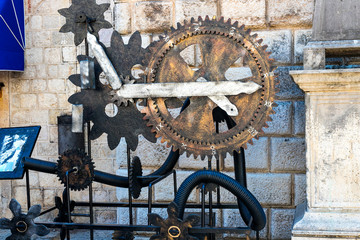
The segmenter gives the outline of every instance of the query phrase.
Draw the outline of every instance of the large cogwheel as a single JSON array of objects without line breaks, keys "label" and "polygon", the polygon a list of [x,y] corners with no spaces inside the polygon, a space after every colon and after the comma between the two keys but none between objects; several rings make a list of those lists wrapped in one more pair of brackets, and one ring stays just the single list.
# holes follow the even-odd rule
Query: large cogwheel
[{"label": "large cogwheel", "polygon": [[[125,104],[118,103],[115,105],[111,94],[112,90],[110,86],[101,82],[99,76],[102,70],[96,62],[95,67],[96,89],[92,90],[86,89],[72,95],[68,101],[73,104],[82,104],[84,107],[84,119],[87,121],[92,121],[93,125],[90,132],[90,138],[93,140],[99,138],[103,133],[107,133],[108,144],[110,149],[114,149],[119,143],[123,136],[131,150],[136,150],[138,143],[138,135],[142,135],[151,142],[156,142],[155,136],[143,120],[143,114],[138,110],[136,105],[133,101],[129,102],[125,99]],[[122,80],[125,81],[131,76],[131,70],[134,65],[141,64],[145,54],[146,50],[141,47],[141,37],[139,32],[135,32],[131,37],[128,44],[125,45],[122,38],[118,32],[114,31],[111,40],[111,46],[105,49],[108,56],[119,76],[127,76]],[[76,85],[81,86],[80,74],[76,74],[69,77],[70,81]],[[113,112],[107,113],[106,108],[113,108]],[[87,56],[79,56],[79,61]]]},{"label": "large cogwheel", "polygon": [[[157,133],[156,137],[160,137],[175,149],[179,149],[181,154],[185,152],[189,155],[200,156],[203,160],[206,156],[213,157],[225,156],[227,152],[239,151],[241,147],[246,147],[247,142],[252,143],[252,137],[258,138],[262,132],[262,127],[267,127],[266,121],[271,121],[269,115],[274,113],[275,84],[269,57],[270,53],[266,51],[266,45],[262,46],[262,39],[258,39],[256,34],[250,36],[250,30],[245,31],[243,26],[239,27],[237,21],[232,25],[230,19],[225,23],[223,18],[217,20],[206,17],[205,21],[200,16],[198,20],[192,19],[190,23],[185,21],[184,25],[178,24],[176,29],[172,28],[170,33],[166,33],[164,37],[149,46],[151,53],[147,55],[147,82],[152,83],[208,81],[224,81],[228,80],[245,82],[252,81],[260,85],[260,89],[251,94],[242,94],[230,96],[226,96],[231,103],[235,105],[238,111],[238,116],[226,116],[228,122],[232,122],[231,127],[224,129],[217,129],[215,123],[219,118],[217,114],[227,114],[207,97],[191,97],[189,106],[182,113],[174,114],[174,106],[181,106],[175,102],[184,99],[162,98],[153,98],[148,101],[148,106],[143,111],[153,131]],[[201,53],[200,66],[192,67],[190,62],[186,60],[186,51],[195,51],[197,48]]]}]

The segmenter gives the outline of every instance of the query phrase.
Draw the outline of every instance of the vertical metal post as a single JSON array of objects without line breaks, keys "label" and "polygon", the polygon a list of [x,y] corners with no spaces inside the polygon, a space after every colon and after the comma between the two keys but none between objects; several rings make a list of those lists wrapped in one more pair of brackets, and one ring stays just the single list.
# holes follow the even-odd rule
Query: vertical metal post
[{"label": "vertical metal post", "polygon": [[[93,224],[94,222],[93,205],[93,192],[92,183],[90,183],[89,188],[89,210],[90,220],[90,224]],[[91,159],[91,147],[90,130],[90,122],[87,122],[87,141],[88,155]],[[90,239],[93,240],[94,238],[94,231],[91,227],[90,232]]]},{"label": "vertical metal post", "polygon": [[174,197],[176,197],[177,189],[177,181],[176,176],[176,172],[174,169],[173,173],[173,177],[174,187]]},{"label": "vertical metal post", "polygon": [[26,185],[27,201],[27,206],[29,210],[31,206],[30,188],[29,172],[29,170],[28,169],[25,170],[26,178]]},{"label": "vertical metal post", "polygon": [[[222,159],[223,161],[221,153],[218,158],[216,160],[216,171],[219,172],[220,172],[220,159],[221,157],[221,161]],[[217,203],[219,206],[220,202],[220,187],[221,186],[217,185]],[[216,133],[219,133],[219,124],[216,120]]]},{"label": "vertical metal post", "polygon": [[[132,198],[131,194],[130,187],[128,189],[128,193],[129,209],[129,225],[133,225],[133,220],[132,207],[133,209],[132,204]],[[127,158],[128,174],[128,179],[130,179],[130,149],[128,145],[127,148]]]},{"label": "vertical metal post", "polygon": [[[66,188],[67,204],[67,211],[68,223],[71,223],[71,215],[70,202],[70,198],[69,181],[69,171],[67,171],[66,174]],[[67,240],[70,240],[70,233],[68,227],[66,230]]]},{"label": "vertical metal post", "polygon": [[[153,185],[151,182],[148,187],[148,217],[149,215],[152,211],[152,199]],[[150,225],[149,216],[148,218],[148,225]]]},{"label": "vertical metal post", "polygon": [[205,184],[202,184],[201,192],[202,196],[201,202],[202,206],[201,211],[201,227],[205,227]]}]

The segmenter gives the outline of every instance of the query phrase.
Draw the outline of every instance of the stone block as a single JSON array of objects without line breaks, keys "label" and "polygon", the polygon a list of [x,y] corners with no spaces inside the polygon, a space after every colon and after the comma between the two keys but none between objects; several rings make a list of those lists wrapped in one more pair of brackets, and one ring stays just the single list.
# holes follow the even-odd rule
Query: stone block
[{"label": "stone block", "polygon": [[47,81],[42,79],[41,80],[39,79],[34,79],[33,81],[32,79],[31,86],[31,91],[37,93],[45,92],[47,89]]},{"label": "stone block", "polygon": [[29,125],[30,123],[30,118],[28,117],[30,112],[29,110],[11,110],[10,115],[11,116],[10,121],[11,125],[13,125],[13,124],[18,126],[21,125]]},{"label": "stone block", "polygon": [[227,21],[227,18],[231,18],[233,22],[237,21],[241,24],[245,24],[246,26],[254,28],[259,27],[264,27],[266,23],[266,4],[265,0],[221,0],[221,14]]},{"label": "stone block", "polygon": [[46,207],[50,207],[54,206],[55,202],[56,191],[52,189],[44,189],[44,200],[43,205]]},{"label": "stone block", "polygon": [[131,6],[129,2],[125,3],[116,3],[114,7],[114,24],[115,30],[119,32],[121,34],[126,34],[131,32]]},{"label": "stone block", "polygon": [[204,19],[207,14],[211,19],[213,16],[217,16],[217,1],[215,0],[210,0],[206,1],[200,0],[177,0],[175,3],[175,14],[176,14],[175,18],[176,22],[184,23],[183,22],[184,20],[191,21],[189,20],[193,17],[196,19],[200,16]]},{"label": "stone block", "polygon": [[[111,172],[113,172],[117,169],[114,169],[114,165],[112,161],[107,164],[104,161],[106,160],[115,159],[116,151],[114,150],[110,150],[110,149],[107,145],[107,144],[95,144],[91,147],[93,147],[92,154],[94,159],[101,160],[104,162],[99,162],[107,165],[111,164]],[[102,166],[98,166],[104,169],[106,169],[110,167]]]},{"label": "stone block", "polygon": [[[173,175],[172,174],[170,175],[161,181],[154,185],[155,193],[155,200],[158,201],[167,201],[171,202],[175,198],[174,187]],[[182,182],[181,180],[181,182],[177,182],[177,184],[180,184],[176,187],[179,187]]]},{"label": "stone block", "polygon": [[10,89],[12,93],[26,93],[30,92],[30,88],[31,82],[29,80],[11,79],[10,84]]},{"label": "stone block", "polygon": [[[246,225],[243,221],[240,214],[238,209],[224,209],[223,212],[223,222],[222,226],[225,227],[246,227]],[[240,239],[245,238],[245,234],[226,234],[226,237],[228,237],[231,239]],[[260,238],[263,239],[267,239],[268,226],[268,222],[265,227],[265,228],[260,231]],[[250,235],[251,240],[256,238],[254,230]],[[267,221],[268,219],[267,209],[264,209],[264,211],[267,216]]]},{"label": "stone block", "polygon": [[294,202],[295,206],[296,206],[302,203],[306,200],[306,175],[304,174],[295,174],[295,178],[294,182],[295,192]]},{"label": "stone block", "polygon": [[[48,120],[48,110],[40,110],[32,109],[29,116],[31,120],[31,123],[36,124],[46,124]],[[38,139],[39,140],[41,140],[40,137],[42,138],[46,137],[44,135],[48,133],[44,127],[41,130],[40,135]],[[46,140],[48,139],[44,139],[42,140]]]},{"label": "stone block", "polygon": [[62,61],[65,62],[77,62],[76,53],[76,47],[68,46],[64,46],[66,47],[62,47]]},{"label": "stone block", "polygon": [[30,28],[34,30],[38,30],[42,28],[42,16],[41,16],[34,15],[30,17],[29,19],[30,21],[29,20],[30,24]]},{"label": "stone block", "polygon": [[290,30],[277,30],[273,31],[264,31],[256,32],[260,38],[264,39],[263,40],[263,45],[268,45],[267,51],[273,52],[272,53],[269,58],[273,58],[276,62],[281,63],[290,63],[292,58],[291,54],[292,42],[292,34]]},{"label": "stone block", "polygon": [[166,148],[166,144],[162,144],[160,143],[160,139],[158,139],[156,143],[151,143],[145,140],[143,136],[139,136],[139,142],[138,146],[136,150],[131,152],[131,157],[137,156],[141,159],[143,167],[158,167],[162,165],[165,160],[166,160],[168,155],[171,150],[171,148]]},{"label": "stone block", "polygon": [[313,13],[314,7],[314,0],[301,0],[297,1],[285,0],[268,0],[268,10],[269,24],[272,26],[284,26],[288,27],[289,25],[296,26],[312,26]]},{"label": "stone block", "polygon": [[57,117],[63,115],[67,113],[62,110],[56,109],[50,109],[49,112],[49,121],[48,119],[49,124],[53,125],[57,125]]},{"label": "stone block", "polygon": [[264,132],[268,134],[291,134],[291,122],[292,106],[292,102],[278,101],[275,102],[279,105],[276,107],[274,107],[275,114],[269,116],[274,120],[267,122],[269,128],[263,128]]},{"label": "stone block", "polygon": [[44,61],[49,64],[56,64],[60,63],[61,59],[61,49],[59,48],[45,48],[44,51]]},{"label": "stone block", "polygon": [[305,138],[271,138],[271,171],[305,171],[306,160],[305,159]]},{"label": "stone block", "polygon": [[52,37],[51,31],[47,31],[42,30],[38,31],[28,32],[31,38],[32,46],[39,47],[50,47],[51,45],[51,35]]},{"label": "stone block", "polygon": [[58,147],[57,143],[43,142],[39,142],[37,143],[38,149],[37,154],[40,156],[57,156],[58,151]]},{"label": "stone block", "polygon": [[54,30],[58,30],[60,26],[60,20],[59,22],[60,16],[61,15],[44,15],[43,18],[43,25],[42,29]]},{"label": "stone block", "polygon": [[[199,156],[196,158],[192,157],[194,156],[192,154],[190,157],[186,157],[186,154],[182,154],[179,158],[178,162],[179,166],[179,168],[186,169],[192,169],[197,170],[205,168],[209,167],[208,166],[208,161],[206,157],[204,160],[201,160],[200,156]],[[215,168],[216,166],[216,162],[213,158],[212,163],[212,168]]]},{"label": "stone block", "polygon": [[172,24],[171,22],[172,16],[172,3],[168,2],[161,2],[150,1],[146,2],[135,2],[135,13],[134,26],[135,30],[138,30],[144,32],[161,32],[165,29],[169,29]]},{"label": "stone block", "polygon": [[63,79],[50,79],[52,80],[48,80],[48,88],[49,92],[58,93],[66,92],[65,91],[65,80]]},{"label": "stone block", "polygon": [[290,239],[291,237],[291,232],[293,221],[295,210],[293,209],[271,209],[271,218],[270,235],[271,239]]},{"label": "stone block", "polygon": [[324,69],[325,69],[325,63],[326,65],[325,56],[325,48],[304,48],[304,58],[303,56],[304,64],[304,70]]},{"label": "stone block", "polygon": [[[49,138],[49,133],[48,126],[42,126],[41,130],[38,137],[38,141],[47,141]],[[32,117],[31,115],[31,121],[32,123],[36,123],[40,124],[43,123],[47,123],[47,121],[43,122],[42,119],[43,121],[42,117],[40,118],[35,117],[35,113]],[[47,115],[47,110],[44,110],[46,113],[42,112],[43,111],[37,112],[37,115],[45,115],[46,120],[47,118],[48,113]]]},{"label": "stone block", "polygon": [[305,134],[305,114],[306,114],[305,110],[305,105],[304,101],[299,101],[294,103],[294,134]]},{"label": "stone block", "polygon": [[[52,189],[63,186],[60,181],[57,175],[44,173],[40,172],[39,173],[39,186],[43,188],[52,188]],[[37,156],[39,156],[38,154]]]},{"label": "stone block", "polygon": [[37,98],[36,94],[21,94],[20,97],[20,107],[23,108],[29,108],[34,109],[36,107],[37,103]]},{"label": "stone block", "polygon": [[295,63],[299,63],[303,62],[303,56],[304,48],[311,39],[312,34],[312,30],[310,29],[308,30],[299,30],[295,31],[294,42],[294,59]]},{"label": "stone block", "polygon": [[43,49],[38,47],[34,47],[32,48],[26,49],[25,54],[25,62],[26,66],[28,65],[37,64],[41,64],[43,61]]},{"label": "stone block", "polygon": [[69,2],[66,0],[59,0],[57,1],[45,1],[40,4],[36,10],[36,11],[39,15],[52,13],[53,14],[57,14],[57,10],[63,8],[68,8],[69,6]]},{"label": "stone block", "polygon": [[304,68],[300,66],[293,66],[289,67],[278,67],[274,72],[278,75],[277,79],[280,83],[276,86],[279,90],[279,91],[276,95],[278,99],[283,99],[304,98],[304,93],[297,85],[289,74],[290,69],[291,70],[301,70]]},{"label": "stone block", "polygon": [[[269,168],[268,159],[268,142],[269,142],[267,137],[262,137],[258,140],[254,139],[253,141],[253,145],[248,144],[246,149],[245,152],[245,157],[246,169],[249,170],[265,170]],[[234,166],[234,162],[233,157],[228,154],[224,161],[224,164],[226,168],[233,168]]]},{"label": "stone block", "polygon": [[51,43],[52,46],[63,45],[73,46],[74,44],[74,34],[70,33],[61,33],[57,31],[53,31],[55,32],[52,32]]},{"label": "stone block", "polygon": [[66,78],[66,79],[71,75],[77,73],[75,72],[76,70],[75,65],[67,64],[58,64],[58,76],[56,77],[61,78]]},{"label": "stone block", "polygon": [[[27,204],[27,200],[26,187],[20,186],[18,187],[12,188],[13,194],[12,194],[15,199],[21,204],[22,208],[22,209],[26,209]],[[31,189],[31,196],[30,201],[31,199],[31,205],[40,204],[42,205],[43,201],[43,194],[41,190],[39,189]]]},{"label": "stone block", "polygon": [[[127,224],[125,225],[129,224],[129,209],[127,208],[117,208],[117,224]],[[134,214],[136,214],[136,210],[137,209],[133,208],[133,213],[132,211],[133,217],[137,216]]]},{"label": "stone block", "polygon": [[106,210],[102,209],[100,210],[96,210],[95,213],[95,221],[96,223],[107,224],[115,224],[117,221],[117,211],[115,210]]},{"label": "stone block", "polygon": [[56,94],[48,93],[43,93],[38,95],[39,107],[39,108],[44,109],[50,109],[57,108],[58,104],[58,99]]},{"label": "stone block", "polygon": [[272,204],[287,205],[291,205],[291,174],[259,173],[249,173],[247,176],[247,182],[249,191],[254,195],[261,204],[272,205]]}]

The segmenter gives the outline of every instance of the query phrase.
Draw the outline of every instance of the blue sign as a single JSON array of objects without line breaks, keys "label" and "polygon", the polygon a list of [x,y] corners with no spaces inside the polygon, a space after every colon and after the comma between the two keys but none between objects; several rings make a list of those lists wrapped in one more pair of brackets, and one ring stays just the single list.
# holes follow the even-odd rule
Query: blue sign
[{"label": "blue sign", "polygon": [[24,71],[24,62],[25,40],[25,34],[24,11],[24,4],[23,0],[0,0],[0,70],[7,71]]}]

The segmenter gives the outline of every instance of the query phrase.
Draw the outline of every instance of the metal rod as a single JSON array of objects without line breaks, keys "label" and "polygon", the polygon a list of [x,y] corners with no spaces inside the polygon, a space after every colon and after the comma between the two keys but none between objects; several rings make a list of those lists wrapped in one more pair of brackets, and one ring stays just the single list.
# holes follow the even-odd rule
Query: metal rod
[{"label": "metal rod", "polygon": [[[129,207],[129,203],[125,202],[111,203],[98,202],[94,202],[93,205],[95,207]],[[238,205],[234,204],[213,204],[213,208],[216,209],[238,209]],[[170,203],[152,203],[152,208],[167,208],[169,204]],[[133,203],[132,206],[136,208],[148,208],[148,204],[146,203]],[[186,204],[185,208],[201,208],[201,204],[196,204],[188,203],[190,204]],[[89,202],[77,202],[76,201],[75,206],[89,206]],[[207,208],[210,206],[207,204],[205,204],[205,207]]]},{"label": "metal rod", "polygon": [[[93,206],[93,194],[92,183],[90,183],[89,186],[89,207],[90,213],[89,211],[90,219],[90,224],[93,224],[94,223]],[[93,240],[94,238],[94,230],[92,229],[90,229],[90,239]]]},{"label": "metal rod", "polygon": [[[67,201],[67,205],[68,223],[71,223],[71,216],[70,203],[70,199],[69,182],[69,171],[67,171],[66,174],[66,191]],[[66,233],[67,239],[70,240],[70,233],[68,228],[66,231]]]},{"label": "metal rod", "polygon": [[174,198],[176,196],[177,190],[177,183],[176,172],[177,171],[173,170],[173,176],[174,190]]},{"label": "metal rod", "polygon": [[[149,215],[152,211],[152,197],[153,187],[153,183],[150,183],[148,187],[148,216],[149,216]],[[148,225],[150,225],[150,222],[149,217],[148,218]]]},{"label": "metal rod", "polygon": [[30,189],[30,182],[29,175],[29,171],[28,169],[24,170],[26,171],[26,184],[27,200],[27,204],[28,210],[30,209],[31,205]]},{"label": "metal rod", "polygon": [[[220,172],[220,159],[221,157],[221,161],[222,159],[223,161],[221,153],[218,158],[216,160],[216,171],[219,172]],[[220,185],[217,185],[217,204],[220,204]],[[220,122],[216,121],[216,133],[219,133],[219,123]]]},{"label": "metal rod", "polygon": [[[132,197],[130,188],[129,186],[128,190],[128,194],[129,208],[129,225],[133,225],[133,216],[132,211],[133,213],[132,201]],[[130,149],[128,145],[127,148],[127,159],[128,175],[128,179],[130,179]],[[130,182],[129,181],[129,185],[130,187]]]},{"label": "metal rod", "polygon": [[201,227],[205,227],[205,184],[202,184],[201,193],[202,197],[201,198],[202,205],[201,203]]}]

